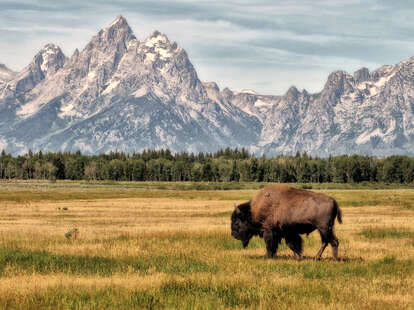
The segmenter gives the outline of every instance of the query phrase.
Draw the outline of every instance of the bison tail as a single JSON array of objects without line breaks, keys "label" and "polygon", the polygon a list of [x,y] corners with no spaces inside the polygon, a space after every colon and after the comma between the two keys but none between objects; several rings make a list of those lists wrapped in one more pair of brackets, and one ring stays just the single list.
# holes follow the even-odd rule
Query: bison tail
[{"label": "bison tail", "polygon": [[342,224],[342,212],[340,208],[339,207],[338,202],[337,204],[336,200],[334,200],[334,206],[336,210],[336,216],[339,223]]}]

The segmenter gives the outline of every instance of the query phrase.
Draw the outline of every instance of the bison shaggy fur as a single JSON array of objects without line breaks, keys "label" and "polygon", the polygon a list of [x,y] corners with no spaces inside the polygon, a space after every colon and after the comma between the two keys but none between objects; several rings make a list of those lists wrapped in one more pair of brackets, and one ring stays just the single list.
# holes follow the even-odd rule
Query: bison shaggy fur
[{"label": "bison shaggy fur", "polygon": [[322,245],[315,258],[320,259],[325,249],[329,243],[332,248],[333,258],[338,261],[338,248],[339,242],[333,231],[335,219],[342,224],[341,211],[336,201],[332,198],[323,194],[282,185],[274,185],[262,189],[251,201],[238,205],[233,212],[231,218],[231,224],[232,236],[242,241],[243,247],[247,247],[251,238],[256,235],[263,237],[266,244],[267,254],[268,257],[275,257],[279,243],[284,239],[288,247],[293,251],[296,258],[301,260],[302,254],[302,241],[301,234],[308,234],[316,230],[320,233]]}]

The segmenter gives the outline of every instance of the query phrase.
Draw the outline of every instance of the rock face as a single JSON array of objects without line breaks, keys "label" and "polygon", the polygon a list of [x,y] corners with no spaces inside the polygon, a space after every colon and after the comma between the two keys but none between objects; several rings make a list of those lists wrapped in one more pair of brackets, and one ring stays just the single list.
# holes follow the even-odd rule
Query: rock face
[{"label": "rock face", "polygon": [[6,83],[13,78],[16,74],[16,73],[11,70],[4,65],[5,64],[0,64],[0,87]]},{"label": "rock face", "polygon": [[263,128],[259,145],[264,152],[273,154],[284,153],[307,152],[315,155],[326,156],[330,154],[347,154],[352,153],[380,155],[403,154],[414,155],[414,137],[413,133],[414,119],[414,57],[393,66],[384,66],[370,73],[366,68],[360,69],[352,76],[342,71],[335,72],[330,75],[322,91],[316,94],[309,94],[305,91],[301,92],[291,88],[286,95],[280,97],[260,96],[250,96],[246,99],[239,97],[244,95],[237,95],[234,104],[262,120]]},{"label": "rock face", "polygon": [[226,88],[221,91],[215,82],[201,83],[185,51],[157,30],[143,42],[138,41],[124,18],[120,15],[107,27],[94,36],[82,51],[76,50],[70,58],[65,57],[59,47],[49,43],[36,55],[31,63],[19,73],[15,73],[0,64],[0,148],[12,153],[23,153],[30,149],[46,151],[81,151],[89,154],[118,150],[129,152],[140,151],[146,148],[169,148],[175,151],[212,151],[226,147],[245,147],[255,152],[272,155],[282,153],[286,154],[305,151],[313,155],[326,156],[330,154],[357,153],[379,155],[402,154],[414,155],[414,57],[393,66],[384,66],[372,72],[363,67],[352,75],[342,71],[331,73],[321,93],[312,94],[292,87],[282,96],[262,96],[251,90],[236,92]]}]

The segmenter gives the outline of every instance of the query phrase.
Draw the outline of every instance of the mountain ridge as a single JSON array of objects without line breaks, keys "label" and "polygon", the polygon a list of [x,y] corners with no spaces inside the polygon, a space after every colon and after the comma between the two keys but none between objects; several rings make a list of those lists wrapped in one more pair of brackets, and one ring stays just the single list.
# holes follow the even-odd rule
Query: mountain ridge
[{"label": "mountain ridge", "polygon": [[117,149],[127,152],[139,151],[149,148],[169,148],[174,151],[212,151],[227,147],[244,147],[256,153],[275,154],[290,154],[298,151],[323,156],[351,153],[371,154],[381,156],[395,154],[414,155],[414,57],[393,66],[383,66],[371,72],[364,67],[351,74],[339,70],[330,74],[322,90],[312,94],[292,86],[281,96],[261,95],[251,90],[233,91],[227,88],[221,90],[215,82],[201,82],[185,50],[157,30],[141,42],[136,38],[124,17],[118,16],[111,24],[97,33],[80,52],[77,48],[70,58],[66,57],[58,46],[47,44],[22,71],[17,74],[0,65],[0,148],[12,153],[24,153],[28,150],[73,151],[80,150],[86,153],[99,153]]}]

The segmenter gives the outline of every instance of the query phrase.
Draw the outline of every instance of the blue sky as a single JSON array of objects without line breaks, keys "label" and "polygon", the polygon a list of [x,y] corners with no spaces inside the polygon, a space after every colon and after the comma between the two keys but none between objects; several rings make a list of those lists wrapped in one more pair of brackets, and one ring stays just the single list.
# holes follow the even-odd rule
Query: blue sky
[{"label": "blue sky", "polygon": [[315,93],[322,88],[330,71],[341,69],[351,73],[363,66],[373,69],[385,64],[394,64],[414,54],[414,1],[388,0],[341,1],[337,0],[282,0],[278,1],[264,0],[249,1],[243,0],[215,1],[174,0],[140,1],[126,0],[120,1],[74,0],[70,1],[46,0],[0,1],[0,62],[17,71],[29,63],[34,55],[44,45],[51,42],[60,46],[69,57],[76,48],[82,49],[94,34],[106,26],[120,13],[125,17],[139,40],[143,40],[155,30],[159,30],[186,50],[202,81],[216,81],[221,88],[228,87],[235,90],[250,88],[264,94],[284,94],[291,84]]}]

